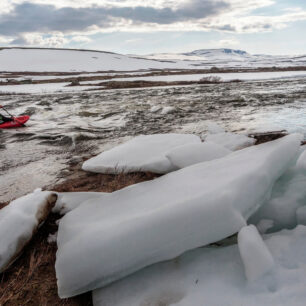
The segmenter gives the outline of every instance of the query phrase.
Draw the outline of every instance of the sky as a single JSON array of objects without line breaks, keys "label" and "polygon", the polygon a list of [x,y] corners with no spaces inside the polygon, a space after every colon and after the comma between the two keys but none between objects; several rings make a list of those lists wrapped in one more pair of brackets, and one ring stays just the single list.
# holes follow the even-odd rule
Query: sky
[{"label": "sky", "polygon": [[230,48],[244,50],[252,54],[306,54],[306,0],[154,0],[25,0],[0,0],[0,46],[5,47],[21,46],[36,47],[75,48],[109,51],[127,54],[146,54],[168,52],[182,53],[199,49],[222,48]]}]

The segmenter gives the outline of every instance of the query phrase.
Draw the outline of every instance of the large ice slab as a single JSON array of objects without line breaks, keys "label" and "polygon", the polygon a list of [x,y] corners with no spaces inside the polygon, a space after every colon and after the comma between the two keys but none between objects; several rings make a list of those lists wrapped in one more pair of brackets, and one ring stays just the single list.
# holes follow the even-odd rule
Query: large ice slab
[{"label": "large ice slab", "polygon": [[202,162],[211,160],[223,157],[233,152],[220,145],[210,142],[201,143],[189,144],[177,147],[173,149],[166,153],[166,156],[170,161],[173,165],[181,169],[188,166]]},{"label": "large ice slab", "polygon": [[57,193],[58,198],[54,207],[51,212],[62,214],[62,215],[76,208],[82,204],[84,202],[89,200],[90,199],[96,199],[104,195],[106,193],[100,192],[59,192],[61,193]]},{"label": "large ice slab", "polygon": [[203,248],[191,251],[176,259],[168,262],[153,265],[111,285],[93,292],[93,300],[94,306],[137,306],[141,305],[152,306],[158,305],[197,306],[207,305],[212,306],[228,305],[233,306],[239,305],[256,306],[260,305],[269,306],[305,306],[306,294],[306,226],[300,226],[290,231],[284,231],[265,237],[265,243],[271,253],[275,263],[274,270],[274,276],[266,275],[251,284],[246,282],[237,244],[229,247],[209,248]]},{"label": "large ice slab", "polygon": [[297,218],[297,210],[306,205],[306,171],[300,168],[298,163],[297,166],[290,168],[275,184],[273,188],[271,197],[250,219],[250,223],[257,224],[263,219],[267,219],[272,220],[273,226],[269,227],[269,232],[273,232],[278,231],[284,228],[290,229],[295,227],[299,222],[299,218]]},{"label": "large ice slab", "polygon": [[237,134],[229,132],[222,132],[220,133],[208,134],[205,139],[207,141],[215,143],[223,146],[228,149],[233,151],[248,147],[249,146],[253,145],[255,143],[255,139],[242,134]]},{"label": "large ice slab", "polygon": [[306,172],[306,150],[304,150],[300,156],[297,161],[297,165],[296,163],[298,169],[302,171]]},{"label": "large ice slab", "polygon": [[59,225],[56,267],[59,295],[65,297],[76,295],[108,284],[153,263],[173,258],[188,250],[220,240],[238,231],[245,225],[245,221],[270,195],[271,189],[275,181],[296,158],[300,141],[300,135],[291,135],[275,141],[235,152],[223,158],[190,166],[151,181],[137,184],[83,204],[63,217]]},{"label": "large ice slab", "polygon": [[102,173],[117,173],[126,172],[147,171],[155,173],[167,173],[177,169],[171,163],[165,156],[166,152],[178,146],[186,144],[200,143],[201,141],[198,136],[189,134],[158,134],[154,135],[145,135],[139,136],[110,150],[104,152],[95,157],[88,160],[83,164],[83,170],[88,171]]},{"label": "large ice slab", "polygon": [[44,221],[55,203],[56,199],[56,193],[37,191],[17,199],[11,202],[11,203],[0,210],[0,272],[4,271],[16,257],[27,243],[29,242],[40,223]]}]

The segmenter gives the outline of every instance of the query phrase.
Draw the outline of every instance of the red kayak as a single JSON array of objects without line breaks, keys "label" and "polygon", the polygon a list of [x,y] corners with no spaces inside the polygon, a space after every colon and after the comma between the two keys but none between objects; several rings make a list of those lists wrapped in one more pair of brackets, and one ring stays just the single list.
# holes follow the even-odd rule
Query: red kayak
[{"label": "red kayak", "polygon": [[13,117],[14,121],[5,122],[1,124],[0,125],[0,129],[3,128],[3,129],[8,128],[14,128],[24,126],[22,125],[28,121],[30,117],[28,116],[20,116],[18,117]]}]

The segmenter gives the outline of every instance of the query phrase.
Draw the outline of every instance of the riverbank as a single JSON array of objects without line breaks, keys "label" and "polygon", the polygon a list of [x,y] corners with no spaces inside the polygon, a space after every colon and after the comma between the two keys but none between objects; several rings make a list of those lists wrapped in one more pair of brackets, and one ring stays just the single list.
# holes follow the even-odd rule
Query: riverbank
[{"label": "riverbank", "polygon": [[[92,305],[92,300],[91,293],[87,293],[70,299],[59,299],[57,292],[57,286],[54,265],[57,251],[56,240],[52,238],[56,234],[58,227],[58,220],[62,217],[57,214],[50,214],[47,219],[24,250],[20,257],[14,262],[12,266],[1,275],[0,298],[0,306],[13,305],[53,305],[86,306]],[[104,192],[112,192],[134,184],[154,179],[160,176],[149,172],[145,173],[141,172],[115,175],[109,174],[100,174],[85,172],[81,169],[82,162],[75,162],[70,164],[69,169],[70,175],[61,183],[51,186],[47,186],[43,189],[59,192],[75,192],[79,191]],[[250,135],[257,140],[255,144],[259,144],[277,139],[288,134],[284,131],[263,133]],[[8,203],[0,203],[0,209]]]}]

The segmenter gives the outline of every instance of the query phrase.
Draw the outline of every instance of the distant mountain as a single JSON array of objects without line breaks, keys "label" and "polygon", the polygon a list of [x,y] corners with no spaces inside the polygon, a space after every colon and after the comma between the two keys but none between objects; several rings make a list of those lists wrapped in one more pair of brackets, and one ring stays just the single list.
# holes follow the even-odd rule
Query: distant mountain
[{"label": "distant mountain", "polygon": [[15,71],[20,72],[25,71],[50,72],[69,72],[126,71],[152,70],[163,69],[210,69],[214,67],[225,68],[249,68],[270,67],[274,66],[279,67],[306,66],[306,56],[282,56],[260,55],[252,55],[243,50],[227,49],[203,49],[185,53],[167,53],[144,55],[126,55],[108,52],[85,50],[26,48],[0,48],[0,72],[6,72]]},{"label": "distant mountain", "polygon": [[184,53],[171,53],[151,54],[144,57],[148,59],[179,60],[191,60],[195,61],[200,60],[200,61],[207,60],[211,60],[222,61],[227,60],[244,61],[245,59],[249,59],[254,57],[245,51],[225,48],[219,49],[202,49]]},{"label": "distant mountain", "polygon": [[182,54],[190,56],[188,55],[195,56],[193,55],[200,56],[208,56],[227,55],[234,55],[243,56],[250,55],[245,51],[241,50],[237,50],[225,48],[220,48],[222,49],[204,49],[196,50],[191,52],[185,53]]}]

